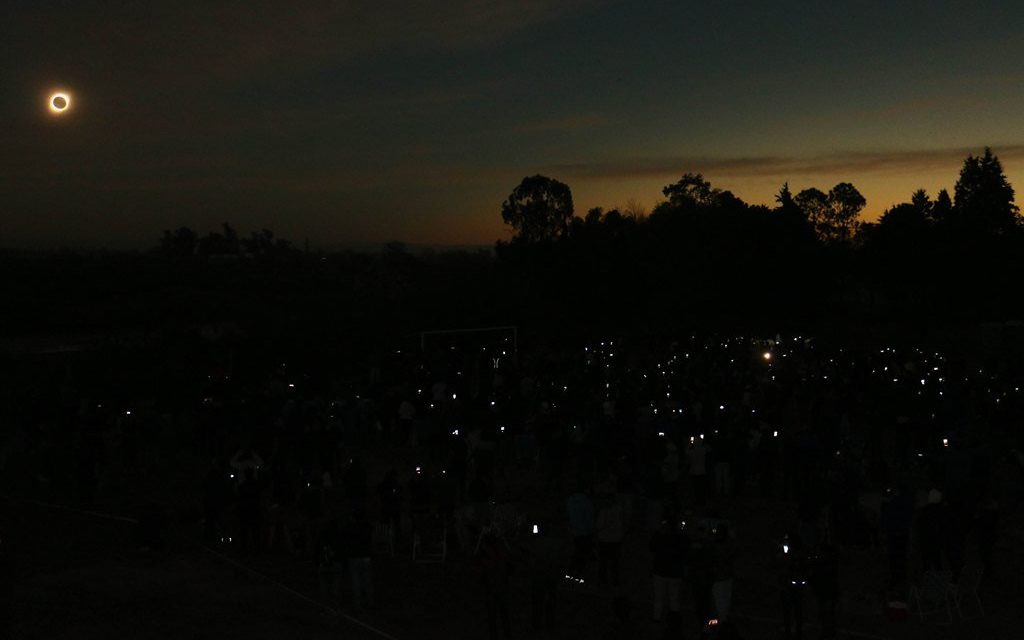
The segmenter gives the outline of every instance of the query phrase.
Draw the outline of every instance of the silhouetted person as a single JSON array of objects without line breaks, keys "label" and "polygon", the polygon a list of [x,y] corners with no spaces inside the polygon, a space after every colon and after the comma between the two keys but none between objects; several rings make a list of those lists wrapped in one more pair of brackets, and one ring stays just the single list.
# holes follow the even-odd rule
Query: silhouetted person
[{"label": "silhouetted person", "polygon": [[244,555],[260,553],[261,545],[261,538],[260,534],[262,519],[261,491],[256,476],[255,467],[245,467],[243,473],[243,479],[238,488],[237,501],[237,511],[239,526],[239,543]]},{"label": "silhouetted person", "polygon": [[987,581],[995,577],[993,559],[993,551],[997,535],[999,515],[999,505],[993,496],[988,496],[982,503],[977,515],[977,538],[979,553],[984,569],[984,576]]},{"label": "silhouetted person", "polygon": [[701,625],[705,625],[713,616],[712,588],[715,581],[715,560],[709,531],[702,525],[692,540],[689,555],[690,577],[695,614],[698,621]]},{"label": "silhouetted person", "polygon": [[618,586],[620,579],[620,558],[623,539],[625,535],[625,519],[623,507],[621,503],[614,494],[608,494],[601,497],[595,523],[598,552],[598,567],[599,579],[602,584],[610,583],[614,586]]},{"label": "silhouetted person", "polygon": [[942,567],[942,557],[947,546],[946,537],[950,527],[948,506],[944,502],[942,494],[936,489],[932,489],[928,494],[927,503],[923,508],[918,519],[918,541],[920,548],[923,571],[939,571]]},{"label": "silhouetted person", "polygon": [[595,531],[595,520],[594,507],[590,497],[583,487],[582,481],[578,481],[576,490],[567,500],[567,507],[570,533],[573,539],[574,549],[573,557],[570,566],[570,573],[575,577],[583,577],[593,555],[593,539]]},{"label": "silhouetted person", "polygon": [[789,533],[784,540],[780,556],[781,564],[780,584],[781,588],[780,598],[783,615],[783,630],[785,639],[801,640],[803,636],[803,607],[810,577],[807,555],[799,535]]},{"label": "silhouetted person", "polygon": [[546,523],[537,524],[537,533],[530,533],[526,543],[529,564],[530,594],[533,630],[538,631],[554,628],[556,620],[557,591],[562,574],[561,570],[564,557],[561,552],[561,546],[556,537],[552,535]]},{"label": "silhouetted person", "polygon": [[889,579],[891,587],[899,587],[906,584],[908,567],[908,549],[913,518],[913,498],[905,486],[901,483],[897,489],[889,493],[883,500],[881,518],[882,529],[885,535],[885,539],[889,564]]},{"label": "silhouetted person", "polygon": [[689,547],[687,538],[681,529],[683,525],[673,514],[666,514],[659,529],[654,533],[649,544],[649,548],[652,554],[652,574],[654,594],[653,611],[653,620],[658,623],[662,620],[666,608],[677,617],[681,609],[681,599],[682,581],[686,567],[688,548]]},{"label": "silhouetted person", "polygon": [[508,606],[508,597],[511,560],[507,546],[492,533],[488,532],[482,536],[479,547],[477,560],[481,578],[487,614],[487,621],[490,638],[494,639],[498,638],[498,629],[499,619],[505,639],[510,637],[510,620]]},{"label": "silhouetted person", "polygon": [[356,508],[352,513],[346,528],[344,549],[350,575],[352,604],[357,610],[367,607],[372,607],[374,603],[373,575],[371,558],[372,548],[372,526],[368,520],[364,510]]},{"label": "silhouetted person", "polygon": [[380,504],[380,514],[381,522],[392,527],[394,537],[397,542],[401,535],[401,510],[403,495],[401,486],[397,479],[397,472],[393,469],[388,471],[377,487],[377,493]]},{"label": "silhouetted person", "polygon": [[215,544],[221,527],[224,510],[228,502],[229,480],[228,471],[221,466],[215,458],[210,461],[203,484],[203,502],[204,516],[203,539],[206,544]]},{"label": "silhouetted person", "polygon": [[811,559],[810,574],[810,581],[816,599],[819,620],[822,630],[819,640],[831,640],[837,636],[837,606],[839,598],[839,549],[830,542],[826,542],[820,546],[816,555]]},{"label": "silhouetted person", "polygon": [[331,518],[324,524],[317,547],[316,563],[321,596],[337,602],[341,595],[341,581],[344,568],[340,552],[344,546],[337,520]]}]

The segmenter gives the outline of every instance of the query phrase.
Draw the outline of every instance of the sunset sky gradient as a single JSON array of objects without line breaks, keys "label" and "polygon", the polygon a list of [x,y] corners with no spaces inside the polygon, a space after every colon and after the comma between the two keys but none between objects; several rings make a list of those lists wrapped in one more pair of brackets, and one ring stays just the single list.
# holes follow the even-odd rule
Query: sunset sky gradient
[{"label": "sunset sky gradient", "polygon": [[[795,190],[852,181],[868,199],[868,219],[919,189],[952,188],[963,157],[991,145],[1018,191],[1024,179],[1024,4],[999,1],[717,2],[647,2],[523,0],[416,3],[390,1],[301,2],[183,0],[131,3],[13,0],[0,11],[0,113],[5,127],[0,142],[0,247],[146,247],[165,229],[186,225],[204,232],[227,220],[244,233],[264,226],[300,243],[324,248],[396,240],[417,244],[489,244],[508,235],[500,221],[500,203],[526,174],[544,173],[571,185],[579,215],[592,206],[614,207],[634,198],[650,207],[660,199],[662,186],[695,171],[751,203],[769,203],[784,180]],[[74,109],[59,118],[48,112],[47,98],[58,89],[74,96]]]}]

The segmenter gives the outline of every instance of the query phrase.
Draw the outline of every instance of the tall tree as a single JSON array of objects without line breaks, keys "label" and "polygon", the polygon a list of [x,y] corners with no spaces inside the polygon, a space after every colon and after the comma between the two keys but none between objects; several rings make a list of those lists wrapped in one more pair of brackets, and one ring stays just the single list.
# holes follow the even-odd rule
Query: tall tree
[{"label": "tall tree", "polygon": [[573,215],[573,203],[571,191],[567,185],[551,178],[540,175],[524,178],[502,205],[502,218],[505,223],[511,226],[516,233],[515,240],[530,243],[554,239],[566,233]]},{"label": "tall tree", "polygon": [[948,191],[942,188],[938,193],[934,202],[931,208],[930,215],[933,222],[941,224],[947,222],[953,210],[953,203]]},{"label": "tall tree", "polygon": [[826,222],[826,233],[827,239],[837,241],[846,241],[852,238],[857,230],[858,218],[866,204],[866,200],[858,190],[850,183],[843,182],[836,185],[831,189],[828,195],[829,205],[829,216]]},{"label": "tall tree", "polygon": [[983,156],[979,157],[970,156],[965,160],[954,190],[954,211],[957,222],[966,227],[992,233],[1006,233],[1017,229],[1019,224],[1019,211],[1014,202],[1014,192],[1005,175],[999,159],[992,152],[990,148],[986,148]]},{"label": "tall tree", "polygon": [[847,241],[853,237],[857,228],[859,215],[866,203],[865,199],[852,184],[843,182],[836,185],[827,194],[815,188],[803,189],[793,200],[803,212],[807,219],[814,227],[820,238],[828,242]]},{"label": "tall tree", "polygon": [[663,194],[668,198],[668,202],[672,207],[679,208],[706,207],[714,205],[722,193],[720,189],[713,188],[710,182],[705,180],[701,174],[686,173],[675,183],[663,187]]}]

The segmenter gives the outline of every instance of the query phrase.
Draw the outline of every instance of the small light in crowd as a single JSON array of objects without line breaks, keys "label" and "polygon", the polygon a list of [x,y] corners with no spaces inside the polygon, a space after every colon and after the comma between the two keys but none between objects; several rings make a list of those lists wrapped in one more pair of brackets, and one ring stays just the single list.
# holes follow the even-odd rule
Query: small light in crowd
[{"label": "small light in crowd", "polygon": [[288,386],[290,388],[294,388],[295,386],[295,384],[293,383],[289,383]]},{"label": "small light in crowd", "polygon": [[532,530],[533,534],[537,534],[539,533],[539,529],[538,525],[534,524],[532,527]]},{"label": "small light in crowd", "polygon": [[490,400],[490,406],[494,407],[496,403],[493,399],[491,402]]},{"label": "small light in crowd", "polygon": [[415,473],[420,474],[421,472],[421,467],[417,466],[416,468],[415,466]]},{"label": "small light in crowd", "polygon": [[452,435],[457,436],[459,435],[459,431],[458,429],[454,429],[452,432]]},{"label": "small light in crowd", "polygon": [[500,432],[503,433],[505,432],[505,427],[503,426],[500,427]]},{"label": "small light in crowd", "polygon": [[126,410],[125,415],[127,416],[131,416],[131,412],[130,410]]},{"label": "small light in crowd", "polygon": [[700,439],[703,440],[704,438],[704,434],[699,434]]},{"label": "small light in crowd", "polygon": [[773,432],[773,437],[778,437],[779,432],[776,430],[774,431]]},{"label": "small light in crowd", "polygon": [[943,446],[948,448],[949,444],[949,439],[947,438],[942,438]]},{"label": "small light in crowd", "polygon": [[767,351],[763,353],[763,359],[766,361],[770,361],[772,357],[772,356],[771,352]]},{"label": "small light in crowd", "polygon": [[658,436],[661,437],[665,437],[665,433],[663,432],[658,432]]}]

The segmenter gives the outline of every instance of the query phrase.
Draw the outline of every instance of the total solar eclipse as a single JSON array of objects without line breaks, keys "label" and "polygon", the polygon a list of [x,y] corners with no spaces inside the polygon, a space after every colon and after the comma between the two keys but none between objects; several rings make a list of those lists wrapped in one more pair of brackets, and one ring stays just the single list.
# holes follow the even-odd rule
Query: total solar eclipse
[{"label": "total solar eclipse", "polygon": [[71,104],[70,95],[60,92],[50,96],[49,103],[49,108],[52,113],[59,114],[66,112],[70,108]]}]

